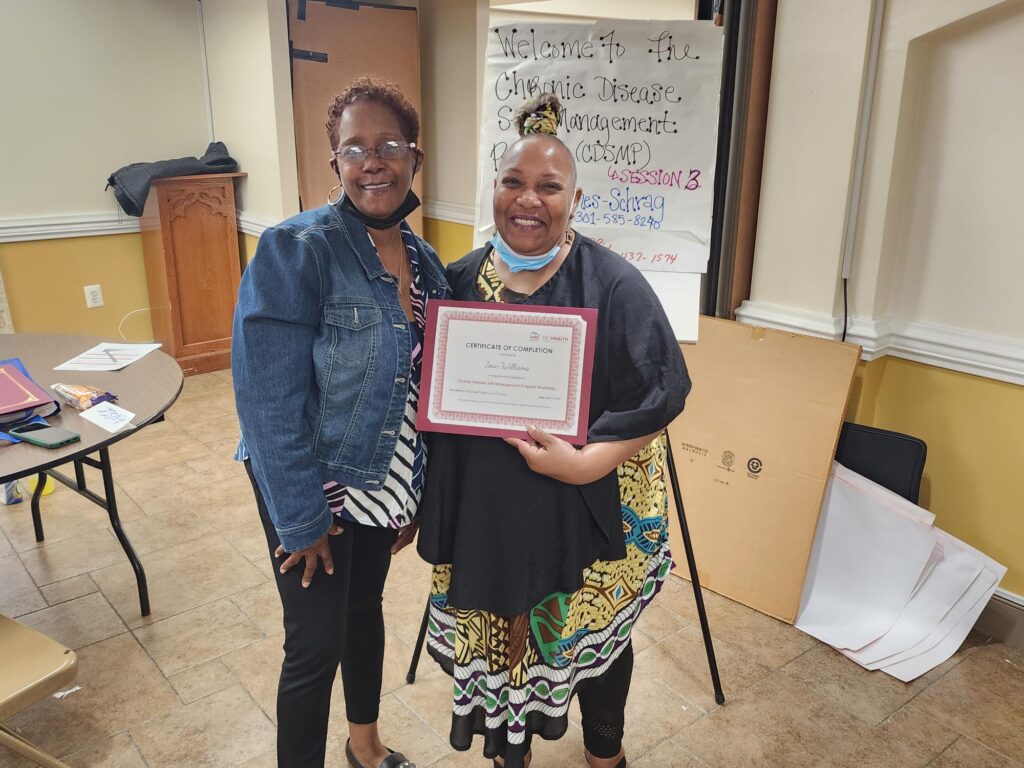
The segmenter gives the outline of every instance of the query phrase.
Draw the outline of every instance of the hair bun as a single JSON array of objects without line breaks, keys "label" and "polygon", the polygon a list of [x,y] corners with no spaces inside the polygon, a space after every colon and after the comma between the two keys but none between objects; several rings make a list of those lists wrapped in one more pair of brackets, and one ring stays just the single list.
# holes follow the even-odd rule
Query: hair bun
[{"label": "hair bun", "polygon": [[516,113],[516,122],[520,137],[531,134],[540,133],[556,136],[561,121],[563,109],[559,99],[552,93],[543,93],[524,103]]}]

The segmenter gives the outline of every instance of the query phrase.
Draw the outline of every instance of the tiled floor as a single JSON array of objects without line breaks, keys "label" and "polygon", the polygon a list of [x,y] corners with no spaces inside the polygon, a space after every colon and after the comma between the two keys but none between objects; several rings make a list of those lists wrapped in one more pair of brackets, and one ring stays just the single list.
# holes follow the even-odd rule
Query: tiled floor
[{"label": "tiled floor", "polygon": [[[35,544],[27,503],[0,509],[0,611],[41,630],[79,651],[79,690],[60,700],[47,698],[8,723],[76,767],[273,766],[275,684],[281,656],[280,609],[247,479],[231,456],[237,430],[227,375],[216,373],[190,378],[167,420],[112,448],[122,516],[148,574],[153,611],[147,619],[140,617],[133,575],[101,510],[61,487],[44,501],[45,545]],[[973,636],[954,658],[924,678],[906,686],[880,673],[869,673],[791,627],[710,593],[706,597],[728,704],[715,707],[689,585],[675,578],[644,616],[635,637],[637,661],[627,716],[626,746],[633,768],[777,766],[932,766],[936,768],[1007,768],[1024,766],[1024,653]],[[410,548],[395,560],[385,595],[388,641],[381,723],[386,742],[406,752],[421,767],[486,766],[478,752],[454,753],[447,742],[450,681],[425,657],[416,685],[403,680],[427,590],[428,570]],[[562,741],[537,744],[535,766],[584,766],[578,718]],[[344,715],[337,685],[328,765],[343,766]],[[0,746],[0,768],[30,765]]]}]

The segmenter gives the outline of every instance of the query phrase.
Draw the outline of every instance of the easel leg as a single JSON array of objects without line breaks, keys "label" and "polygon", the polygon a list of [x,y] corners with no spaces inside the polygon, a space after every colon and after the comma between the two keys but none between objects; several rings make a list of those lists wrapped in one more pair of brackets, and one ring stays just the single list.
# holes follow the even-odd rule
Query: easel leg
[{"label": "easel leg", "polygon": [[429,596],[425,608],[415,647],[414,652],[406,678],[407,683],[411,684],[415,681],[417,669],[428,627],[430,604]]},{"label": "easel leg", "polygon": [[667,461],[670,479],[689,570],[690,578],[700,623],[715,695],[715,701],[720,705],[725,702],[711,636],[687,523],[677,474],[674,462],[670,438],[666,429]]}]

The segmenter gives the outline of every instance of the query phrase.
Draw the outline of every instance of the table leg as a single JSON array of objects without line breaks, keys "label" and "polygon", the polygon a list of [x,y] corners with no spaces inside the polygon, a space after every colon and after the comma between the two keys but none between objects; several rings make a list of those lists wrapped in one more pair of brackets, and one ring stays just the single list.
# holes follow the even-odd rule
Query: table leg
[{"label": "table leg", "polygon": [[108,449],[103,447],[99,452],[107,510],[111,525],[134,570],[136,577],[142,617],[150,615],[150,607],[147,583],[145,573],[141,563],[122,527],[117,508],[114,485],[110,464]]},{"label": "table leg", "polygon": [[40,500],[46,485],[47,480],[47,476],[46,472],[40,472],[37,476],[37,484],[35,489],[32,494],[31,503],[31,510],[36,542],[44,542],[44,532],[41,518],[40,507]]}]

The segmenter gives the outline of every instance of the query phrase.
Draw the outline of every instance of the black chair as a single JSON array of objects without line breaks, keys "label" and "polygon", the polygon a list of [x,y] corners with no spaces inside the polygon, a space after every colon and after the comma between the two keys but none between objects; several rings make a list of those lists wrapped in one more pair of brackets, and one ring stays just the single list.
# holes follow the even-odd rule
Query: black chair
[{"label": "black chair", "polygon": [[924,441],[906,434],[845,422],[840,434],[835,457],[836,461],[851,470],[917,504],[922,476],[927,454],[927,447]]}]

